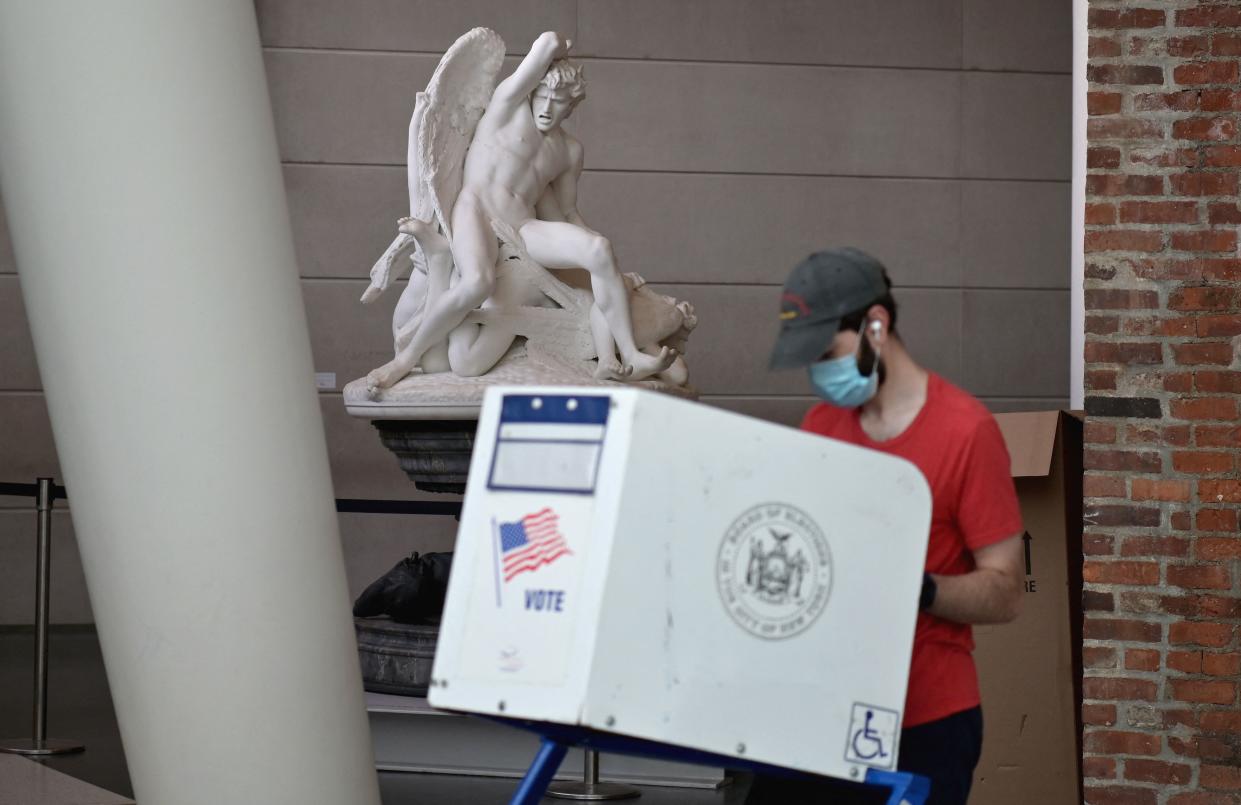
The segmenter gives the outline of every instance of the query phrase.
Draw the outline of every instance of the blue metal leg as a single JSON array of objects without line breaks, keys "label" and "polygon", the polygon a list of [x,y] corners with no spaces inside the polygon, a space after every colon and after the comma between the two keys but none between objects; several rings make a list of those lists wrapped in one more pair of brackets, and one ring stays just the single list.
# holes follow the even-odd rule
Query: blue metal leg
[{"label": "blue metal leg", "polygon": [[891,788],[892,792],[886,805],[923,805],[930,793],[930,781],[924,776],[903,772],[887,772],[868,768],[865,778],[867,784],[882,786]]},{"label": "blue metal leg", "polygon": [[542,798],[549,784],[564,758],[568,749],[566,745],[544,738],[539,751],[510,802],[510,805],[536,805]]}]

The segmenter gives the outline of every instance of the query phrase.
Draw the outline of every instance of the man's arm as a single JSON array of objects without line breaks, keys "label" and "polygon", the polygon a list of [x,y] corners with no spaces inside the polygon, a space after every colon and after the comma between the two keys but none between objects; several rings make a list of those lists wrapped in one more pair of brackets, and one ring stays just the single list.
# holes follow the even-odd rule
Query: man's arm
[{"label": "man's arm", "polygon": [[937,586],[935,598],[929,612],[936,616],[960,623],[973,624],[1005,623],[1014,620],[1018,614],[1023,592],[1022,575],[1024,570],[1021,535],[1019,534],[973,552],[976,568],[969,573],[958,575],[931,575]]},{"label": "man's arm", "polygon": [[526,98],[533,92],[553,61],[567,55],[571,42],[553,30],[540,35],[532,45],[528,53],[511,75],[498,84],[492,98],[492,102],[512,106],[524,103]]}]

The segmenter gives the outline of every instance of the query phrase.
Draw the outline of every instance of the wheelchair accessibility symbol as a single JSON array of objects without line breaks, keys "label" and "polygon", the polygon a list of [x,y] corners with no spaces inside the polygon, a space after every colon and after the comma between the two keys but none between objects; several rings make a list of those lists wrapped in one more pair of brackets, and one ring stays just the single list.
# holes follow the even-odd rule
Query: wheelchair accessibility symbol
[{"label": "wheelchair accessibility symbol", "polygon": [[899,714],[894,711],[856,702],[853,706],[846,757],[847,761],[883,769],[891,769],[895,767],[899,720]]}]

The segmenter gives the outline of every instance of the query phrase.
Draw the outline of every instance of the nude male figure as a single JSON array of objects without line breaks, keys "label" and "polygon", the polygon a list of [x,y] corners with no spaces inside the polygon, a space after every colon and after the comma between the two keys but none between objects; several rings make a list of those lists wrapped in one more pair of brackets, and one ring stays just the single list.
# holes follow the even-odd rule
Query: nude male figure
[{"label": "nude male figure", "polygon": [[512,75],[500,82],[478,124],[464,164],[463,186],[451,213],[453,259],[461,278],[431,303],[416,334],[391,362],[369,373],[366,384],[372,389],[389,387],[413,370],[428,349],[441,341],[495,291],[498,241],[490,222],[495,218],[518,231],[532,259],[549,269],[586,268],[590,273],[595,304],[591,317],[596,342],[614,340],[624,366],[617,365],[610,349],[600,356],[600,371],[618,378],[645,379],[669,368],[677,353],[665,347],[656,354],[642,353],[634,342],[627,292],[608,240],[587,226],[576,208],[577,186],[583,163],[583,146],[559,128],[585,93],[578,69],[564,60],[571,43],[554,31],[540,35]]}]

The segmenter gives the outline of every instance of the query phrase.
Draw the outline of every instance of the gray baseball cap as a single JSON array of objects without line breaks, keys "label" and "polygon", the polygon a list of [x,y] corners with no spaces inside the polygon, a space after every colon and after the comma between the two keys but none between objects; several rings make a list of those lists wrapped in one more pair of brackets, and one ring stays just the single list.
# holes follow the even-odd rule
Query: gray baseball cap
[{"label": "gray baseball cap", "polygon": [[782,324],[770,361],[770,369],[780,369],[806,366],[818,360],[830,345],[844,316],[862,309],[884,297],[890,289],[883,266],[873,257],[855,248],[847,247],[818,252],[810,255],[795,267],[786,281],[781,298],[780,317]]}]

